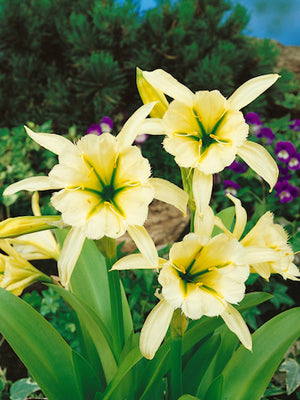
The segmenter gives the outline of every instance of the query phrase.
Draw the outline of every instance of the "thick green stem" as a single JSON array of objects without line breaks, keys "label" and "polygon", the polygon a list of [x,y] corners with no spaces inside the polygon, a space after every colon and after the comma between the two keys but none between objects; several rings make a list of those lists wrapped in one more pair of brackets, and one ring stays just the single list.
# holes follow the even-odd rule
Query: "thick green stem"
[{"label": "thick green stem", "polygon": [[171,330],[171,360],[170,383],[170,390],[171,394],[170,399],[172,400],[176,400],[183,394],[182,373],[182,340],[183,336],[188,324],[188,322],[185,316],[181,311],[181,309],[176,309],[173,315],[170,326]]},{"label": "thick green stem", "polygon": [[193,193],[193,171],[192,169],[184,168],[181,167],[181,172],[183,187],[186,193],[188,194],[189,198],[188,203],[191,213],[190,232],[194,232],[194,220],[195,212],[196,208]]},{"label": "thick green stem", "polygon": [[171,400],[176,400],[183,394],[182,379],[182,337],[178,336],[176,337],[172,337],[171,346]]},{"label": "thick green stem", "polygon": [[114,347],[115,354],[118,360],[125,342],[124,329],[123,309],[122,304],[122,300],[121,285],[120,280],[119,271],[109,271],[117,260],[116,251],[116,242],[114,239],[106,238],[102,242],[98,241],[97,245],[101,249],[104,256],[105,256],[106,262],[109,286],[111,309],[112,332]]}]

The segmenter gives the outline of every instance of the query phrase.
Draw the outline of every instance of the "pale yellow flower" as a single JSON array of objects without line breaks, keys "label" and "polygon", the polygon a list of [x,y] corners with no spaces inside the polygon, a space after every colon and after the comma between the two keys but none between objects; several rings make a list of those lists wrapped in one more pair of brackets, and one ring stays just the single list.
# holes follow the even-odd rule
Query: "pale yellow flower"
[{"label": "pale yellow flower", "polygon": [[41,214],[38,200],[39,200],[38,192],[35,192],[32,197],[32,209],[35,217],[26,216],[22,217],[11,218],[0,223],[0,237],[4,237],[7,238],[9,243],[13,245],[16,250],[27,260],[31,260],[48,259],[52,258],[58,260],[60,253],[60,248],[54,236],[49,229],[61,223],[61,216],[41,216]]},{"label": "pale yellow flower", "polygon": [[185,213],[187,201],[187,194],[176,186],[165,180],[150,177],[151,171],[149,161],[142,156],[139,148],[131,145],[140,131],[141,125],[153,107],[154,103],[143,106],[136,111],[126,123],[116,138],[111,133],[104,133],[100,136],[90,135],[83,136],[75,145],[62,136],[42,133],[35,133],[26,128],[28,135],[39,144],[57,154],[59,158],[59,163],[53,167],[48,176],[29,178],[14,184],[7,188],[4,194],[11,194],[21,190],[36,190],[61,189],[52,195],[51,202],[56,209],[61,212],[63,222],[71,226],[71,230],[64,244],[58,265],[60,278],[63,284],[67,285],[85,238],[100,239],[105,236],[112,238],[120,237],[127,230],[140,249],[146,248],[149,260],[155,265],[157,261],[157,255],[154,247],[143,225],[147,217],[149,203],[155,198],[165,201],[175,206]]},{"label": "pale yellow flower", "polygon": [[[173,155],[179,167],[195,169],[193,180],[200,183],[193,183],[194,197],[198,197],[198,207],[202,214],[209,202],[212,189],[212,175],[221,171],[232,163],[237,154],[256,172],[267,181],[272,189],[277,180],[278,174],[277,164],[266,150],[261,145],[247,140],[249,129],[240,110],[266,90],[278,79],[279,75],[275,74],[264,75],[249,80],[241,86],[227,99],[217,90],[209,91],[199,91],[194,93],[163,70],[159,69],[151,72],[139,72],[137,83],[143,102],[148,98],[159,100],[165,111],[161,120],[146,121],[145,129],[151,134],[166,134],[163,144],[167,152]],[[165,104],[165,98],[161,99],[162,92],[174,99],[167,107]],[[145,90],[145,80],[153,87],[152,96],[148,86]],[[162,115],[161,111],[158,115]]]},{"label": "pale yellow flower", "polygon": [[24,258],[11,246],[7,240],[0,240],[0,248],[8,255],[0,254],[0,287],[1,287],[11,292],[17,296],[20,296],[25,288],[29,286],[33,283],[38,281],[47,282],[52,282],[51,278],[44,274],[38,270],[30,263]]},{"label": "pale yellow flower", "polygon": [[[210,230],[206,225],[202,231],[199,223],[197,232],[189,234],[180,242],[174,244],[170,251],[169,260],[160,259],[157,266],[160,270],[158,280],[161,285],[161,299],[157,306],[152,310],[146,320],[141,332],[140,347],[142,354],[147,358],[153,358],[166,333],[175,309],[181,309],[185,316],[192,319],[198,319],[205,315],[211,317],[220,315],[228,326],[239,338],[246,348],[251,349],[251,337],[247,327],[239,313],[231,304],[236,304],[242,300],[245,294],[245,282],[249,274],[249,268],[245,260],[245,252],[243,247],[235,238],[230,238],[225,234],[220,234],[212,238],[207,236]],[[114,265],[113,269],[123,269],[152,268],[144,255],[134,254],[123,258]]]},{"label": "pale yellow flower", "polygon": [[[240,200],[230,195],[226,195],[235,203],[236,215],[236,221],[232,236],[239,240],[244,247],[246,252],[246,257],[247,261],[251,267],[252,272],[256,272],[264,278],[269,279],[270,275],[274,273],[280,274],[284,279],[299,280],[300,272],[297,266],[293,263],[294,257],[294,253],[291,246],[288,242],[288,235],[281,225],[274,223],[274,217],[272,213],[268,211],[261,217],[253,228],[241,239],[247,222],[247,215],[245,210],[242,206]],[[230,234],[219,221],[218,225]]]}]

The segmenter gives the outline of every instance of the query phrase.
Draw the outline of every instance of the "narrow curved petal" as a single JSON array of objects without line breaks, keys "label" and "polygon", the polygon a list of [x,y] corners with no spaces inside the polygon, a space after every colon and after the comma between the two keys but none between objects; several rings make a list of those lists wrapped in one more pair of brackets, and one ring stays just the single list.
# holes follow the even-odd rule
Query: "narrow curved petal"
[{"label": "narrow curved petal", "polygon": [[6,253],[7,255],[12,257],[18,260],[20,260],[22,261],[23,259],[19,253],[18,253],[14,247],[10,245],[9,241],[6,239],[1,239],[0,242],[0,249]]},{"label": "narrow curved petal", "polygon": [[270,191],[272,190],[277,181],[279,172],[278,167],[275,161],[266,149],[262,146],[254,142],[246,141],[238,150],[238,155],[259,175],[270,185]]},{"label": "narrow curved petal", "polygon": [[25,129],[28,135],[37,143],[43,147],[58,155],[63,152],[67,150],[65,149],[68,147],[70,148],[74,146],[69,140],[62,136],[61,135],[44,133],[38,133],[34,132],[26,126],[25,125]]},{"label": "narrow curved petal", "polygon": [[39,231],[48,230],[54,227],[56,223],[61,222],[61,216],[25,216],[23,217],[18,217],[10,218],[3,220],[0,224],[0,238],[10,238]]},{"label": "narrow curved petal", "polygon": [[145,119],[149,114],[153,108],[156,102],[152,102],[144,105],[139,108],[127,121],[119,133],[117,139],[119,146],[119,150],[122,150],[132,145],[136,137],[136,136],[140,134],[140,129],[141,125]]},{"label": "narrow curved petal", "polygon": [[187,204],[188,200],[188,194],[183,190],[174,184],[166,180],[158,178],[150,178],[149,180],[154,189],[154,198],[158,199],[174,206],[178,209],[185,215],[186,215]]},{"label": "narrow curved petal", "polygon": [[197,169],[195,169],[193,177],[193,194],[196,207],[201,217],[205,211],[209,204],[211,196],[213,184],[213,176],[210,174],[205,174],[201,172]]},{"label": "narrow curved petal", "polygon": [[233,196],[229,193],[228,192],[227,197],[234,203],[235,207],[236,220],[233,232],[233,237],[239,240],[243,233],[247,222],[247,215],[246,211],[242,206],[241,201]]},{"label": "narrow curved petal", "polygon": [[155,101],[157,102],[152,110],[150,114],[152,118],[162,118],[164,114],[168,108],[168,102],[162,91],[155,88],[147,82],[143,75],[143,71],[137,67],[136,73],[136,77],[137,87],[142,100],[144,104],[149,103]]},{"label": "narrow curved petal", "polygon": [[18,192],[22,190],[31,191],[46,190],[57,189],[61,187],[55,187],[51,182],[48,176],[36,176],[38,177],[33,177],[24,179],[20,181],[16,182],[11,185],[7,187],[3,193],[3,195],[10,195]]},{"label": "narrow curved petal", "polygon": [[41,216],[41,213],[39,203],[39,195],[37,191],[35,192],[34,192],[32,196],[31,203],[33,214],[35,216]]},{"label": "narrow curved petal", "polygon": [[162,299],[154,308],[150,313],[147,318],[141,331],[140,340],[140,344],[139,342],[141,352],[146,359],[152,359],[157,351],[165,336],[171,321],[173,315],[174,309],[167,303],[165,299]]},{"label": "narrow curved petal", "polygon": [[[266,247],[252,246],[245,246],[245,262],[251,266],[254,264],[261,263],[270,262],[278,260],[279,256],[277,252],[274,249]],[[243,240],[241,243],[243,244]]]},{"label": "narrow curved petal", "polygon": [[214,222],[215,226],[221,229],[229,238],[233,238],[233,235],[231,231],[226,227],[221,219],[217,216],[215,216],[215,220]]},{"label": "narrow curved petal", "polygon": [[85,239],[85,235],[81,228],[73,227],[68,234],[64,242],[62,249],[61,254],[58,261],[58,269],[60,280],[63,286],[68,287],[69,282],[74,268],[82,249]]},{"label": "narrow curved petal", "polygon": [[207,207],[203,215],[201,217],[198,212],[195,213],[194,224],[194,233],[200,236],[204,236],[208,238],[210,238],[211,235],[214,227],[215,217],[214,213],[211,207]]},{"label": "narrow curved petal", "polygon": [[239,110],[247,105],[254,100],[271,86],[275,83],[280,76],[277,74],[268,74],[253,78],[249,80],[242,85],[229,97],[228,101],[231,109]]},{"label": "narrow curved petal", "polygon": [[169,96],[181,102],[192,106],[193,103],[194,93],[184,85],[180,83],[170,74],[161,69],[157,69],[151,72],[145,71],[143,73],[144,77],[151,85],[160,90]]},{"label": "narrow curved petal", "polygon": [[153,269],[153,265],[149,262],[147,258],[146,258],[141,254],[132,254],[127,256],[123,257],[116,262],[111,269],[114,270],[118,270],[137,269]]},{"label": "narrow curved petal", "polygon": [[226,306],[226,310],[220,315],[230,330],[236,334],[241,342],[247,349],[252,350],[252,340],[251,335],[247,326],[244,320],[241,315],[234,307],[229,304]]},{"label": "narrow curved petal", "polygon": [[157,268],[158,264],[158,256],[156,248],[154,243],[144,226],[129,225],[127,229],[129,234],[142,254],[148,261],[153,269]]},{"label": "narrow curved petal", "polygon": [[251,265],[251,272],[257,273],[258,274],[263,278],[268,281],[270,277],[271,273],[271,271],[270,266],[268,262],[262,262],[260,263],[255,263]]},{"label": "narrow curved petal", "polygon": [[142,124],[138,134],[142,134],[159,135],[164,135],[165,133],[164,127],[163,127],[161,119],[153,118],[146,118]]}]

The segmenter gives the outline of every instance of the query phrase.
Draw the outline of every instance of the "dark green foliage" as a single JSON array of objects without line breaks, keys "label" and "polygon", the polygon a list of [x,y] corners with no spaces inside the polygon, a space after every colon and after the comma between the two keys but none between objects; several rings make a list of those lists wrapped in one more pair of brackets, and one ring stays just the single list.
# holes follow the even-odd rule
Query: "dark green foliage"
[{"label": "dark green foliage", "polygon": [[[77,125],[80,133],[84,133],[89,125],[98,121],[104,114],[113,117],[121,112],[123,122],[141,103],[135,85],[135,66],[148,70],[162,67],[193,90],[208,89],[219,89],[227,96],[244,81],[259,74],[272,72],[277,48],[268,41],[256,41],[241,35],[249,18],[244,8],[238,4],[232,6],[230,1],[212,0],[186,0],[170,5],[167,0],[160,1],[158,6],[140,16],[135,0],[127,0],[122,6],[115,0],[83,0],[79,1],[63,0],[0,0],[0,97],[1,126],[11,127],[23,124],[29,119],[37,123],[52,119],[55,132],[62,134],[73,124]],[[283,101],[283,91],[288,87],[289,76],[285,88],[271,90],[259,100],[260,111],[271,110],[274,102],[271,92],[277,91],[276,102]]]},{"label": "dark green foliage", "polygon": [[[43,149],[27,135],[23,126],[17,126],[10,130],[7,128],[0,129],[0,193],[1,197],[0,202],[0,220],[6,217],[31,214],[30,205],[31,194],[23,191],[10,196],[2,196],[3,191],[8,185],[25,178],[40,175],[46,175],[56,162],[56,156],[48,150]],[[48,204],[49,200],[49,196],[45,192],[41,194],[42,213],[46,214],[48,213],[52,214],[56,211]],[[51,120],[39,126],[29,122],[27,124],[30,128],[43,132],[51,130]]]}]

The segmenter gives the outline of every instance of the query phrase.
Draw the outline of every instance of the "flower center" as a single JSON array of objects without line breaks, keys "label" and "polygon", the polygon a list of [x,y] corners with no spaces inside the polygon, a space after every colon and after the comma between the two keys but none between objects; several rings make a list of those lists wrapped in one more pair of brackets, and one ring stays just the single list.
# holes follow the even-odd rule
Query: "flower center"
[{"label": "flower center", "polygon": [[285,160],[289,158],[289,154],[286,150],[282,150],[280,151],[279,151],[277,155],[278,157],[283,159]]},{"label": "flower center", "polygon": [[113,200],[116,193],[116,192],[112,183],[111,181],[111,184],[107,186],[104,186],[101,192],[101,196],[104,201],[111,202]]},{"label": "flower center", "polygon": [[288,164],[290,167],[294,167],[299,165],[299,163],[298,159],[294,158],[291,158]]},{"label": "flower center", "polygon": [[220,119],[217,122],[211,131],[208,131],[203,124],[200,117],[195,109],[193,109],[193,112],[196,120],[199,127],[199,130],[195,136],[190,136],[193,138],[198,141],[201,145],[200,154],[202,154],[210,145],[215,143],[226,144],[230,143],[228,140],[224,139],[220,139],[217,134],[219,132],[217,132],[220,126],[226,115],[226,112],[224,112]]},{"label": "flower center", "polygon": [[291,198],[292,197],[290,192],[286,191],[282,191],[279,195],[280,200],[287,198]]}]

